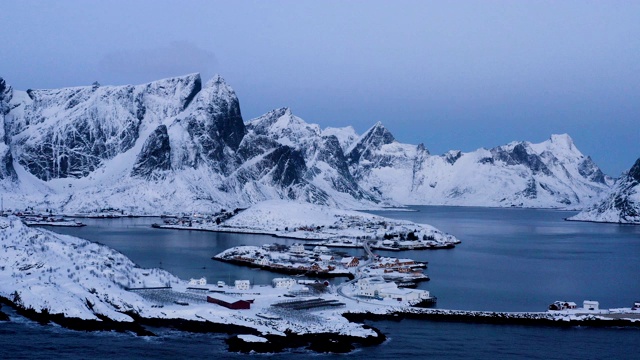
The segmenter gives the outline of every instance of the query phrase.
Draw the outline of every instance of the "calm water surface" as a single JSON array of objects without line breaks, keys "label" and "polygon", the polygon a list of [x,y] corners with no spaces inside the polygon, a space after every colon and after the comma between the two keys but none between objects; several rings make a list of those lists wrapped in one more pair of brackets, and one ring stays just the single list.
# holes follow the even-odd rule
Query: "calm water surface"
[{"label": "calm water surface", "polygon": [[[599,300],[602,307],[628,307],[632,301],[640,299],[640,283],[636,277],[640,268],[640,226],[567,222],[562,219],[574,213],[548,210],[499,209],[452,207],[413,207],[414,211],[386,211],[377,213],[385,216],[431,224],[462,239],[463,243],[454,249],[422,252],[380,253],[429,261],[428,273],[433,280],[420,285],[438,297],[438,306],[444,308],[522,311],[544,310],[551,301],[562,299],[580,302],[585,299]],[[632,329],[555,328],[446,323],[406,320],[400,322],[384,321],[370,323],[390,337],[382,346],[361,349],[349,355],[318,355],[299,350],[274,356],[290,358],[300,356],[365,358],[422,357],[441,359],[485,359],[508,358],[553,359],[637,359],[637,346],[640,341],[640,330]],[[162,267],[183,278],[206,276],[209,281],[249,279],[256,283],[266,283],[277,275],[213,261],[210,257],[229,247],[242,244],[253,245],[275,242],[290,244],[295,241],[262,236],[152,229],[148,226],[159,219],[141,219],[83,220],[89,226],[82,228],[59,228],[53,230],[106,244],[122,252],[142,267]],[[191,334],[155,329],[160,336],[156,338],[138,338],[126,334],[73,332],[53,326],[42,326],[12,315],[15,321],[0,323],[0,359],[37,358],[83,359],[90,358],[190,358],[212,356],[226,358],[239,358],[244,356],[225,352],[224,335]],[[350,250],[350,254],[360,254],[359,250]]]}]

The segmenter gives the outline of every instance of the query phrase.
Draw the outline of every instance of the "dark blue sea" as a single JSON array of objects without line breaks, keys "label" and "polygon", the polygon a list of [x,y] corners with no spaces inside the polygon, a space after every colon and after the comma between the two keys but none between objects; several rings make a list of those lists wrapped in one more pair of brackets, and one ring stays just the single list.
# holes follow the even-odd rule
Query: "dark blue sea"
[{"label": "dark blue sea", "polygon": [[[640,226],[567,222],[562,219],[574,213],[551,210],[504,209],[461,207],[412,207],[413,211],[387,211],[378,213],[385,216],[431,224],[460,238],[464,242],[454,249],[380,254],[407,257],[430,262],[427,271],[432,280],[419,285],[437,295],[439,308],[517,311],[543,311],[553,300],[570,300],[580,304],[584,299],[599,300],[602,308],[629,307],[634,300],[640,300]],[[347,355],[323,355],[300,349],[276,355],[254,355],[258,357],[290,358],[300,356],[335,358],[518,359],[639,359],[640,329],[575,327],[565,328],[475,324],[403,320],[368,322],[388,335],[388,340],[380,346],[359,349]],[[248,279],[255,283],[266,283],[278,275],[213,261],[211,257],[226,248],[242,244],[253,245],[276,242],[290,244],[295,241],[263,236],[152,229],[149,225],[159,219],[132,218],[105,220],[82,219],[88,226],[81,228],[57,228],[52,230],[103,243],[122,252],[142,267],[162,267],[185,279],[204,276],[210,281]],[[151,329],[158,337],[141,337],[117,333],[89,333],[66,330],[54,325],[42,326],[17,316],[4,307],[13,320],[0,323],[0,359],[71,359],[152,358],[161,359],[213,357],[222,358],[243,358],[247,355],[227,353],[223,334],[192,334],[163,329]],[[348,250],[352,254],[358,254],[359,250]]]}]

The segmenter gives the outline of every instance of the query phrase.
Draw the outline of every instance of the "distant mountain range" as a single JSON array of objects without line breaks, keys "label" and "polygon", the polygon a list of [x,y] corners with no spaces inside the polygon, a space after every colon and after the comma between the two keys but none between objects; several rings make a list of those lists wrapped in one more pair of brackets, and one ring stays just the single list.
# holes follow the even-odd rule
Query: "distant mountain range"
[{"label": "distant mountain range", "polygon": [[344,208],[372,208],[405,204],[431,204],[560,208],[584,209],[609,192],[614,180],[604,174],[592,160],[581,153],[568,135],[553,135],[550,140],[538,144],[515,142],[491,149],[481,149],[471,152],[450,151],[441,155],[432,155],[424,145],[401,144],[380,122],[360,136],[351,127],[321,129],[318,125],[306,123],[287,108],[276,109],[247,123],[243,121],[237,96],[219,75],[203,85],[199,73],[133,86],[88,86],[59,89],[16,91],[0,79],[0,158],[0,182],[6,207],[21,208],[30,206],[68,212],[83,212],[105,208],[116,208],[137,214],[217,211],[221,208],[243,207],[266,199],[289,199]]}]

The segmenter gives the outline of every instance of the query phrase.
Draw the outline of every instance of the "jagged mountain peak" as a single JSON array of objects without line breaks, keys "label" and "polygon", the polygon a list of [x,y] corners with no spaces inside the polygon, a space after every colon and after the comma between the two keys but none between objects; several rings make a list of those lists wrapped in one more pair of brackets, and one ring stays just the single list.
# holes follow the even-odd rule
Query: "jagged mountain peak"
[{"label": "jagged mountain peak", "polygon": [[367,144],[380,148],[379,147],[386,144],[390,144],[396,141],[395,137],[391,133],[382,123],[378,121],[378,122],[361,136],[360,143]]},{"label": "jagged mountain peak", "polygon": [[[13,94],[13,90],[11,86],[7,85],[5,80],[0,76],[0,115],[5,115],[9,112],[9,108],[8,103],[12,100]],[[4,136],[4,122],[0,126],[3,129],[0,129],[0,135]]]},{"label": "jagged mountain peak", "polygon": [[321,135],[320,127],[316,124],[310,124],[293,114],[290,108],[282,107],[271,111],[261,116],[250,121],[247,125],[247,129],[258,135],[270,136],[275,140],[284,145],[299,148],[317,140]]},{"label": "jagged mountain peak", "polygon": [[227,85],[226,82],[222,76],[218,74],[214,74],[211,79],[208,80],[205,86],[206,87],[211,87],[223,85]]},{"label": "jagged mountain peak", "polygon": [[396,140],[389,130],[387,130],[381,122],[378,122],[363,134],[353,148],[348,152],[347,157],[350,164],[351,165],[358,163],[362,159],[370,159],[379,150],[385,145],[394,143]]},{"label": "jagged mountain peak", "polygon": [[629,177],[637,182],[640,182],[640,159],[639,157],[629,171],[628,174]]},{"label": "jagged mountain peak", "polygon": [[568,148],[572,148],[574,145],[573,139],[566,133],[562,134],[552,134],[549,140],[552,143],[556,144],[560,146],[564,146]]}]

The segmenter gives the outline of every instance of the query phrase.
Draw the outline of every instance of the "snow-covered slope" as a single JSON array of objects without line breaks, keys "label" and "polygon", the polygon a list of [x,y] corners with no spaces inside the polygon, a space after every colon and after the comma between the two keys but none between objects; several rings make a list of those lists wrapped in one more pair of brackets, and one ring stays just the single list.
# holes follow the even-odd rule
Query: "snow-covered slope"
[{"label": "snow-covered slope", "polygon": [[604,200],[568,219],[570,220],[621,223],[640,224],[640,157],[628,172],[624,174],[616,183]]},{"label": "snow-covered slope", "polygon": [[137,312],[146,306],[146,302],[135,294],[124,289],[128,287],[141,287],[166,286],[178,284],[180,280],[163,270],[139,268],[123,255],[109,248],[88,241],[43,230],[26,227],[18,218],[0,217],[0,231],[2,251],[0,255],[0,295],[25,308],[30,308],[38,312],[46,311],[51,314],[63,314],[67,316],[87,320],[99,320],[103,316],[116,321],[130,322],[134,320],[123,312],[129,311]]}]

